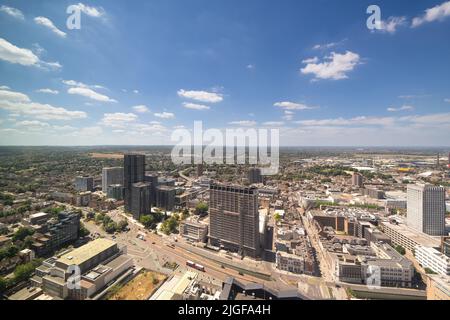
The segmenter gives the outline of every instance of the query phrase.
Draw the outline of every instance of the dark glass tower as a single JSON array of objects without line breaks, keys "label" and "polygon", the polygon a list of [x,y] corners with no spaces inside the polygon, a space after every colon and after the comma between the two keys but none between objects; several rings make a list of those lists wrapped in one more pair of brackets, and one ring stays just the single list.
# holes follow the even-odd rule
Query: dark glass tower
[{"label": "dark glass tower", "polygon": [[144,182],[145,168],[145,155],[135,154],[124,154],[124,193],[125,211],[131,211],[132,191],[132,184],[139,182]]}]

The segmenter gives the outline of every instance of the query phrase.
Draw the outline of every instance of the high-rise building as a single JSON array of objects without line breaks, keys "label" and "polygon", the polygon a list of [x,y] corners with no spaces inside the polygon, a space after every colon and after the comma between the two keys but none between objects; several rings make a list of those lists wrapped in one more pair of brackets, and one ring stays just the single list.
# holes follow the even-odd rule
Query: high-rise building
[{"label": "high-rise building", "polygon": [[150,194],[151,190],[151,184],[149,183],[139,182],[132,185],[131,194],[131,204],[130,211],[135,219],[139,220],[141,216],[150,214],[151,212]]},{"label": "high-rise building", "polygon": [[151,184],[151,188],[150,201],[152,206],[156,206],[156,194],[158,185],[158,176],[154,174],[145,174],[145,182],[149,183]]},{"label": "high-rise building", "polygon": [[164,210],[169,211],[173,210],[175,203],[176,190],[174,187],[168,186],[158,186],[156,189],[156,207],[157,207]]},{"label": "high-rise building", "polygon": [[123,185],[124,181],[124,168],[122,167],[111,167],[107,168],[103,168],[102,173],[102,191],[106,194],[108,190],[108,186],[112,185],[116,185],[118,184]]},{"label": "high-rise building", "polygon": [[260,168],[256,168],[252,167],[254,168],[249,168],[248,173],[248,180],[250,184],[261,183],[263,183],[263,177],[261,173],[261,169]]},{"label": "high-rise building", "polygon": [[124,154],[124,193],[125,211],[131,211],[132,191],[132,184],[139,182],[145,182],[144,174],[145,176],[145,155],[137,154]]},{"label": "high-rise building", "polygon": [[407,192],[407,224],[412,228],[432,236],[441,236],[445,235],[445,214],[446,210],[445,205],[445,188],[431,185],[420,184],[418,185],[408,185]]},{"label": "high-rise building", "polygon": [[203,175],[204,165],[202,164],[197,164],[196,171],[196,175],[197,177],[201,177]]},{"label": "high-rise building", "polygon": [[211,184],[210,188],[209,211],[210,216],[209,237],[209,241],[211,245],[240,253],[242,255],[253,257],[258,257],[260,253],[259,219],[258,204],[258,193],[257,188],[252,188],[236,186]]},{"label": "high-rise building", "polygon": [[363,187],[363,177],[360,173],[354,172],[353,171],[352,178],[352,186],[355,186],[361,188]]},{"label": "high-rise building", "polygon": [[75,189],[78,191],[93,191],[94,187],[94,181],[93,177],[84,177],[80,176],[75,178]]}]

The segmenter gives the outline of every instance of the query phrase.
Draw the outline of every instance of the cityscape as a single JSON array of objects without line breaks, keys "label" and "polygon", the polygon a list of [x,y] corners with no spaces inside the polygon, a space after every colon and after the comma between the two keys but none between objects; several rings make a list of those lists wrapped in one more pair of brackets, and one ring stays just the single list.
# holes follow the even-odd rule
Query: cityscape
[{"label": "cityscape", "polygon": [[[0,1],[0,301],[59,301],[63,300],[184,302],[177,315],[201,315],[212,318],[217,309],[196,309],[188,303],[240,303],[240,308],[223,311],[229,315],[270,315],[270,302],[285,301],[379,300],[450,301],[450,59],[450,1],[405,2],[329,1],[330,11],[343,12],[343,18],[317,13],[325,6],[311,1],[249,1],[245,5],[232,1],[137,1],[132,9],[120,0],[79,3],[43,1]],[[327,24],[347,21],[334,28]],[[312,31],[296,30],[302,26]]]}]

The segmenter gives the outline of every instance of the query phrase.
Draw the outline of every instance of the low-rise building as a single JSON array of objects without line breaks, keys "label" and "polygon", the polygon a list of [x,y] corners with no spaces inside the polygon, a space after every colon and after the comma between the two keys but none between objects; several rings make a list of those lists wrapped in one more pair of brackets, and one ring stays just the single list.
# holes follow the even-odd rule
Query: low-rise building
[{"label": "low-rise building", "polygon": [[205,242],[207,241],[208,229],[208,225],[207,225],[195,220],[187,220],[180,222],[179,231],[180,235],[190,240],[197,242]]},{"label": "low-rise building", "polygon": [[422,267],[431,269],[433,271],[441,275],[446,275],[450,276],[450,258],[445,255],[435,248],[431,248],[422,246],[417,246],[415,250],[415,257],[416,259]]}]

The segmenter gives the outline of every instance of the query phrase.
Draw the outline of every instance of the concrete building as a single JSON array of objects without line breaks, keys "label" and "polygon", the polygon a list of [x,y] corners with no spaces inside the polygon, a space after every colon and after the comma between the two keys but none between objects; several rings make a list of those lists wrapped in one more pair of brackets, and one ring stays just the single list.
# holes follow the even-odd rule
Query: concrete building
[{"label": "concrete building", "polygon": [[129,211],[133,214],[134,219],[139,220],[141,216],[151,214],[151,205],[150,200],[151,186],[149,183],[139,182],[133,184],[131,190],[131,206]]},{"label": "concrete building", "polygon": [[261,169],[259,168],[251,167],[253,168],[249,168],[248,173],[248,180],[250,184],[263,183],[263,177],[261,173]]},{"label": "concrete building", "polygon": [[82,177],[80,176],[75,178],[75,189],[82,192],[85,191],[93,191],[94,189],[94,178],[92,177]]},{"label": "concrete building", "polygon": [[[97,239],[81,247],[67,253],[58,258],[51,258],[46,260],[41,266],[36,269],[36,276],[31,280],[36,286],[40,286],[47,295],[64,299],[82,300],[91,297],[97,292],[107,286],[110,282],[126,272],[133,267],[132,259],[126,255],[126,247],[119,249],[115,242],[107,239]],[[72,273],[71,271],[75,266],[80,272],[80,287],[70,286]]]},{"label": "concrete building", "polygon": [[206,242],[208,233],[208,225],[192,220],[187,220],[180,222],[179,231],[180,235],[190,240],[197,242]]},{"label": "concrete building", "polygon": [[408,185],[407,196],[407,225],[414,229],[432,236],[441,236],[445,235],[445,215],[446,211],[445,206],[445,188],[431,185]]},{"label": "concrete building", "polygon": [[441,252],[447,256],[448,257],[450,257],[450,237],[448,236],[446,237],[442,237],[441,240]]},{"label": "concrete building", "polygon": [[450,277],[446,276],[432,275],[427,275],[427,300],[437,300],[450,301]]},{"label": "concrete building", "polygon": [[209,236],[209,241],[211,245],[218,247],[222,247],[227,250],[238,252],[242,255],[249,256],[255,258],[259,256],[260,252],[259,218],[258,205],[258,193],[256,188],[250,188],[237,186],[212,184],[210,187],[209,210],[210,219]]},{"label": "concrete building", "polygon": [[102,191],[106,194],[108,191],[108,187],[111,185],[116,185],[118,184],[123,185],[124,183],[124,168],[122,167],[108,167],[102,169]]},{"label": "concrete building", "polygon": [[75,198],[75,205],[79,207],[85,207],[89,206],[90,202],[92,198],[92,192],[90,191],[86,191],[84,192],[80,192]]},{"label": "concrete building", "polygon": [[386,234],[391,240],[394,245],[400,245],[412,254],[417,246],[421,246],[437,248],[440,246],[440,241],[421,232],[411,228],[402,223],[384,220],[379,223],[380,230]]},{"label": "concrete building", "polygon": [[124,154],[124,193],[125,211],[131,211],[132,193],[132,187],[134,183],[143,182],[145,181],[145,155],[137,154]]},{"label": "concrete building", "polygon": [[276,254],[276,267],[280,270],[286,271],[297,274],[305,274],[312,275],[314,270],[313,260],[307,257],[278,251]]},{"label": "concrete building", "polygon": [[360,188],[364,187],[363,186],[363,177],[360,173],[354,172],[353,171],[352,178],[352,186]]},{"label": "concrete building", "polygon": [[145,174],[145,176],[144,178],[146,183],[150,183],[151,185],[151,200],[150,198],[151,204],[152,206],[156,206],[156,191],[159,184],[158,181],[158,176],[154,174]]},{"label": "concrete building", "polygon": [[441,275],[445,275],[450,276],[450,258],[445,255],[435,248],[431,248],[422,246],[417,246],[415,250],[415,258],[423,268],[428,268],[437,273]]},{"label": "concrete building", "polygon": [[175,205],[175,203],[176,189],[171,186],[161,185],[156,188],[156,207],[157,207],[166,211],[172,211]]},{"label": "concrete building", "polygon": [[54,218],[47,221],[41,220],[41,224],[35,224],[31,226],[35,231],[32,237],[33,241],[31,248],[37,256],[44,256],[50,254],[64,246],[77,240],[79,235],[80,221],[80,216],[78,213],[70,212],[60,212],[57,219]]}]

